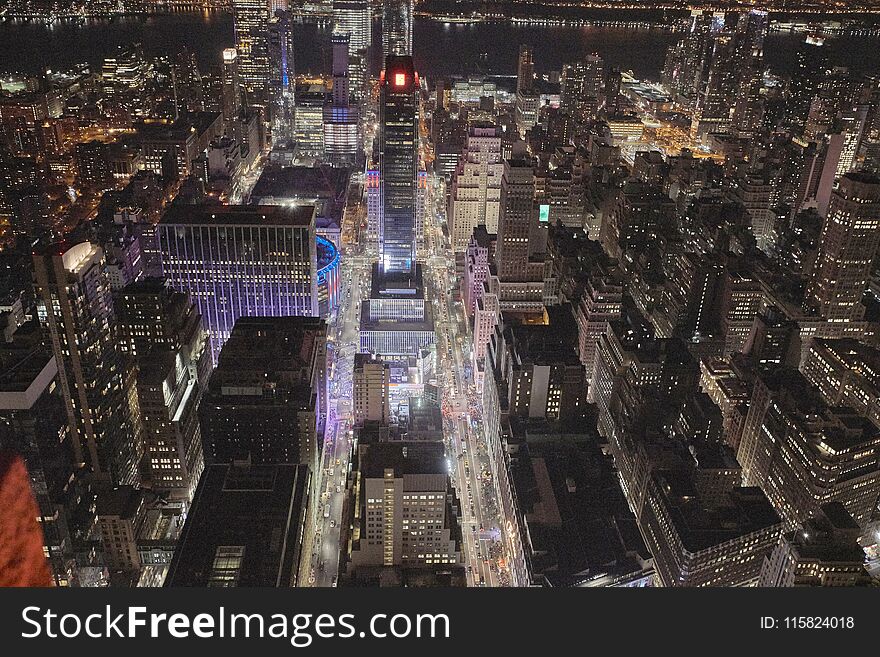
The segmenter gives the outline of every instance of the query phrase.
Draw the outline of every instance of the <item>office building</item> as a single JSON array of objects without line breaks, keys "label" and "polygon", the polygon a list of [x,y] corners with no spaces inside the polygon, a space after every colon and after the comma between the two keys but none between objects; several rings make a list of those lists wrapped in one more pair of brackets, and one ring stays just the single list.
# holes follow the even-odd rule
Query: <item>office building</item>
[{"label": "office building", "polygon": [[212,358],[215,362],[237,319],[243,316],[318,316],[318,288],[314,206],[217,206],[176,206],[165,215],[158,227],[164,276],[174,288],[189,294],[202,316],[205,327],[210,333]]},{"label": "office building", "polygon": [[504,167],[501,155],[501,133],[495,126],[477,124],[469,129],[466,145],[459,164],[453,175],[449,203],[448,218],[452,248],[459,253],[465,250],[476,227],[482,225],[491,233],[497,233],[500,207],[500,194],[502,173]]},{"label": "office building", "polygon": [[808,288],[806,304],[814,308],[822,318],[834,322],[858,321],[864,317],[864,308],[861,302],[870,274],[873,261],[880,248],[880,178],[868,173],[849,173],[841,178],[837,187],[832,194],[827,214],[823,223],[819,253]]},{"label": "office building", "polygon": [[577,326],[570,307],[566,305],[547,308],[549,322],[536,325],[509,323],[504,327],[504,342],[508,352],[505,359],[506,365],[503,378],[507,386],[508,414],[513,416],[556,420],[583,416],[586,411],[586,390],[587,384],[584,367],[580,362],[576,351],[577,339]]},{"label": "office building", "polygon": [[144,458],[142,470],[154,491],[168,493],[171,500],[187,502],[191,500],[204,466],[201,436],[197,412],[212,366],[208,337],[198,312],[186,294],[173,290],[160,279],[147,279],[124,287],[116,297],[116,306],[122,344],[137,361],[137,391],[144,429]]},{"label": "office building", "polygon": [[131,360],[122,353],[119,346],[109,282],[105,271],[103,250],[88,241],[75,244],[59,243],[33,255],[35,289],[38,316],[56,359],[73,444],[75,463],[86,463],[98,478],[106,478],[117,484],[136,484],[140,478],[138,469],[143,453],[143,438],[135,385],[135,369]]},{"label": "office building", "polygon": [[105,562],[111,571],[121,571],[125,573],[138,572],[141,568],[141,562],[138,551],[137,539],[146,518],[145,491],[129,486],[121,486],[108,490],[103,490],[98,493],[95,503],[96,509],[97,527],[104,553]]},{"label": "office building", "polygon": [[451,567],[461,562],[461,531],[455,509],[455,498],[449,480],[443,444],[435,442],[373,442],[359,444],[356,478],[358,507],[355,519],[351,565],[354,570],[364,566],[394,566],[406,568],[432,567],[438,565]]},{"label": "office building", "polygon": [[295,123],[294,140],[296,144],[296,152],[299,159],[304,162],[312,162],[321,160],[325,155],[324,132],[324,108],[328,99],[327,89],[323,81],[314,81],[310,80],[297,83],[296,90]]},{"label": "office building", "polygon": [[289,11],[278,11],[268,22],[268,47],[269,59],[268,92],[269,104],[265,115],[271,126],[272,142],[277,145],[289,144],[294,139],[295,125],[295,92],[296,88],[295,73],[293,24],[294,18]]},{"label": "office building", "polygon": [[873,515],[880,490],[880,428],[848,408],[829,406],[814,387],[796,370],[782,368],[760,375],[756,378],[737,456],[743,468],[743,484],[762,488],[782,518],[787,529],[794,529],[827,502],[840,502],[859,526],[865,527]]},{"label": "office building", "polygon": [[245,93],[246,106],[266,109],[269,98],[269,82],[270,68],[268,39],[269,35],[270,8],[268,0],[233,0],[232,5],[235,46],[238,58],[238,71],[241,85]]},{"label": "office building", "polygon": [[328,164],[323,164],[316,166],[287,166],[281,167],[273,165],[265,167],[250,193],[250,203],[262,205],[314,205],[316,213],[316,234],[327,239],[337,245],[341,245],[341,226],[345,209],[347,189],[351,181],[352,170],[348,168],[335,167]]},{"label": "office building", "polygon": [[474,315],[478,300],[483,296],[485,284],[491,275],[490,263],[494,263],[494,254],[496,235],[488,232],[485,225],[477,225],[469,238],[465,254],[465,267],[462,297],[466,312],[469,317]]},{"label": "office building", "polygon": [[222,53],[222,90],[221,109],[225,134],[235,140],[240,140],[240,118],[242,110],[242,99],[239,72],[239,61],[238,54],[235,48],[225,48]]},{"label": "office building", "polygon": [[389,56],[380,83],[380,105],[379,168],[382,203],[380,234],[380,269],[383,274],[410,274],[415,266],[415,220],[417,200],[418,154],[418,98],[419,80],[410,57]]},{"label": "office building", "polygon": [[504,162],[501,184],[497,240],[495,257],[496,269],[500,284],[500,298],[502,309],[511,310],[539,311],[543,303],[543,275],[544,265],[542,259],[533,257],[535,248],[539,241],[535,239],[539,218],[535,202],[535,183],[534,163],[526,157],[518,156]]},{"label": "office building", "polygon": [[413,0],[383,0],[381,5],[382,61],[386,62],[389,56],[412,56],[412,37],[414,4]]},{"label": "office building", "polygon": [[366,96],[369,77],[369,52],[372,45],[372,18],[369,0],[333,0],[333,13],[334,31],[339,34],[349,36],[348,46],[349,50],[348,71],[350,92],[352,99],[355,103],[361,103]]},{"label": "office building", "polygon": [[360,351],[387,358],[417,357],[422,349],[435,343],[435,338],[432,306],[425,301],[422,268],[417,266],[411,275],[387,275],[383,273],[378,263],[373,265],[371,287],[369,298],[361,302]]},{"label": "office building", "polygon": [[372,45],[371,12],[369,0],[333,0],[333,13],[334,31],[343,34],[349,34],[349,54],[353,55],[366,50]]},{"label": "office building", "polygon": [[604,60],[599,55],[594,53],[586,56],[583,60],[565,65],[562,72],[562,86],[560,102],[560,108],[574,119],[577,124],[584,124],[596,118],[599,111],[605,104],[605,89],[606,77]]},{"label": "office building", "polygon": [[353,385],[354,424],[360,426],[367,422],[377,422],[384,425],[388,424],[390,419],[390,396],[391,368],[389,364],[369,354],[357,353],[354,358]]},{"label": "office building", "polygon": [[758,586],[763,587],[815,587],[868,586],[870,579],[864,565],[865,553],[859,544],[860,529],[840,503],[824,504],[815,517],[807,519],[799,529],[783,535],[779,543],[764,564]]},{"label": "office building", "polygon": [[111,189],[114,185],[114,180],[110,169],[109,156],[110,149],[107,144],[94,139],[93,141],[77,144],[76,151],[77,171],[81,185],[98,190],[104,190]]},{"label": "office building", "polygon": [[[137,136],[143,155],[145,169],[165,178],[181,180],[198,170],[198,161],[208,149],[211,143],[221,136],[223,129],[223,116],[217,112],[200,112],[191,114],[172,122],[148,122],[136,124]],[[246,131],[243,126],[242,139],[246,139]]]},{"label": "office building", "polygon": [[[587,381],[591,381],[595,367],[597,346],[601,338],[608,330],[610,323],[620,319],[623,306],[623,287],[619,279],[612,276],[593,279],[587,283],[580,301],[575,308],[575,316],[578,326],[578,353],[584,368]],[[588,388],[588,400],[593,401],[592,388]]]},{"label": "office building", "polygon": [[834,406],[846,406],[863,415],[880,427],[880,350],[852,339],[829,340],[815,337],[810,343],[807,354],[800,365],[800,371],[811,384],[816,387],[828,404]]},{"label": "office building", "polygon": [[643,537],[654,558],[657,582],[664,587],[754,586],[758,583],[764,561],[775,547],[781,532],[780,519],[761,490],[754,488],[732,488],[723,495],[710,497],[701,491],[701,482],[675,472],[658,470],[649,475],[644,505],[635,511]]},{"label": "office building", "polygon": [[335,33],[331,36],[332,56],[332,91],[329,101],[324,108],[324,156],[327,161],[337,166],[354,165],[362,149],[358,108],[351,105],[349,54],[349,35]]},{"label": "office building", "polygon": [[785,119],[794,135],[800,135],[804,130],[812,102],[818,90],[819,83],[829,70],[828,50],[824,42],[824,38],[813,34],[808,34],[804,40],[799,45],[795,53],[795,69],[788,87],[788,96],[786,100]]},{"label": "office building", "polygon": [[237,320],[231,335],[224,345],[199,409],[202,437],[206,460],[212,464],[246,459],[255,464],[272,464],[287,463],[308,465],[312,472],[317,472],[327,411],[326,368],[326,325],[321,319],[310,317],[242,317]]},{"label": "office building", "polygon": [[373,265],[370,297],[361,304],[360,350],[384,357],[416,357],[424,347],[435,342],[431,305],[426,303],[421,267],[416,264],[416,249],[420,231],[416,224],[423,220],[424,198],[420,201],[420,182],[419,167],[418,98],[419,80],[410,56],[389,56],[380,80],[379,117],[379,161],[378,188],[380,201],[378,235],[379,261]]}]

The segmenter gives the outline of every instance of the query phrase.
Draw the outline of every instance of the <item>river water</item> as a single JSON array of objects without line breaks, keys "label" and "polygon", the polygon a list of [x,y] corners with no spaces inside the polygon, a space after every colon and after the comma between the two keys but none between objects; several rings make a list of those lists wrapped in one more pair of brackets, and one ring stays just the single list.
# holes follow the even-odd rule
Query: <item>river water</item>
[{"label": "river water", "polygon": [[[667,47],[681,36],[663,29],[636,29],[620,27],[554,27],[516,26],[505,23],[446,24],[424,17],[417,17],[414,26],[414,56],[418,70],[429,76],[481,72],[502,75],[515,73],[517,51],[522,42],[534,46],[537,71],[558,70],[562,64],[586,53],[599,52],[609,64],[644,78],[658,78]],[[62,22],[49,27],[42,24],[10,21],[0,22],[0,71],[33,73],[43,69],[65,68],[82,61],[97,63],[118,45],[140,41],[149,55],[178,51],[184,47],[194,50],[204,71],[219,66],[221,50],[233,44],[232,20],[230,14],[219,12],[183,12],[142,18],[95,19],[84,23]],[[866,73],[880,73],[880,42],[875,38],[842,36],[829,40],[829,46],[833,62]],[[298,71],[316,73],[328,70],[326,30],[314,24],[296,25],[296,67]],[[777,72],[786,73],[792,68],[795,47],[801,36],[774,33],[768,38],[765,50],[768,64]],[[380,43],[377,28],[373,43]]]}]

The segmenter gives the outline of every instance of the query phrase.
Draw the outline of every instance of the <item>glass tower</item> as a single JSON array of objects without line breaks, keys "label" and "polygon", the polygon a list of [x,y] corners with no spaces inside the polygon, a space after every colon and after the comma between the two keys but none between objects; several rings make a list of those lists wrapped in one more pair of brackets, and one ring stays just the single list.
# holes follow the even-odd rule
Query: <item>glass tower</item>
[{"label": "glass tower", "polygon": [[413,271],[415,260],[415,219],[417,199],[418,155],[418,78],[410,56],[392,56],[387,57],[385,70],[380,78],[380,148],[379,155],[380,187],[382,191],[382,210],[380,232],[380,265],[383,274],[407,274]]}]

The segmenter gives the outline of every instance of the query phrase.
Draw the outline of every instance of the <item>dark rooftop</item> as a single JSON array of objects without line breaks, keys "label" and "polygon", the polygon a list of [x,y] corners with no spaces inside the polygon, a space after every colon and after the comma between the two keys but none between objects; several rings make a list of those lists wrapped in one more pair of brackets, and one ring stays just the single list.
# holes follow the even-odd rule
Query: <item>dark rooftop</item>
[{"label": "dark rooftop", "polygon": [[203,206],[179,205],[173,206],[163,217],[160,223],[178,225],[222,225],[308,226],[314,222],[315,210],[314,205],[286,206],[258,206],[218,205]]},{"label": "dark rooftop", "polygon": [[405,475],[428,474],[441,474],[446,475],[448,470],[443,444],[436,442],[422,442],[398,441],[396,442],[377,442],[366,447],[360,463],[360,470],[363,477],[370,478],[383,478],[385,469],[393,469],[397,478]]},{"label": "dark rooftop", "polygon": [[205,468],[165,581],[165,586],[221,587],[228,586],[251,587],[295,587],[300,555],[300,529],[304,521],[308,500],[309,468],[302,465],[252,465],[245,463],[211,465]]}]

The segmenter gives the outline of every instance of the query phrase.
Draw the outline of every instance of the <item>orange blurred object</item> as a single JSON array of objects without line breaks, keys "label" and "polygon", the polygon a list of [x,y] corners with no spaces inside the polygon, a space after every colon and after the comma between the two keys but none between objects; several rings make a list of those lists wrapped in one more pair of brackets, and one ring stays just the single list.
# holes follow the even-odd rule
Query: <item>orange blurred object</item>
[{"label": "orange blurred object", "polygon": [[27,470],[21,458],[8,452],[0,452],[0,587],[49,587],[53,585],[51,574],[44,552],[42,528],[37,520],[39,509],[33,496]]}]

